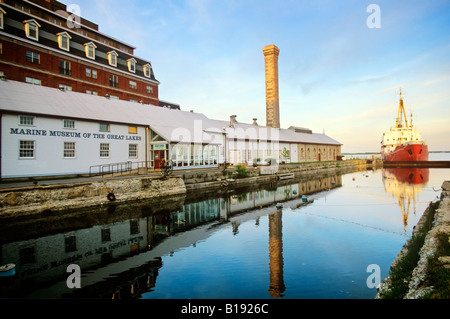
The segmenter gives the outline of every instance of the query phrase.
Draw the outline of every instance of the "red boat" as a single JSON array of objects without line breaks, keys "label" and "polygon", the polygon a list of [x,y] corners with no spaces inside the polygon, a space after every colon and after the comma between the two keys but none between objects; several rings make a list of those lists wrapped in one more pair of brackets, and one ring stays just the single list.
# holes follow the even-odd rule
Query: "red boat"
[{"label": "red boat", "polygon": [[412,114],[410,124],[409,126],[404,106],[401,90],[400,91],[400,99],[397,119],[395,127],[391,127],[390,131],[383,133],[381,152],[382,159],[386,162],[422,161],[428,161],[429,152],[426,142],[422,139],[421,132],[413,128],[412,119]]}]

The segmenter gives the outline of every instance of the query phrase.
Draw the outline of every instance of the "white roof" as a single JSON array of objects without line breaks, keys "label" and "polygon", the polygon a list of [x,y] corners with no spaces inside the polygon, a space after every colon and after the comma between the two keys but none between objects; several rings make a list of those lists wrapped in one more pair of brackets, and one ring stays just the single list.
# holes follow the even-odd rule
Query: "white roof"
[{"label": "white roof", "polygon": [[121,123],[131,125],[148,126],[167,141],[174,142],[205,143],[218,143],[207,131],[211,133],[221,133],[210,124],[210,120],[202,114],[143,104],[81,93],[69,91],[62,91],[58,89],[7,80],[0,80],[0,110],[18,113],[23,113],[46,116],[50,116],[116,123]]},{"label": "white roof", "polygon": [[272,140],[280,142],[314,144],[337,145],[342,145],[341,143],[324,134],[312,133],[313,134],[305,133],[298,133],[292,130],[286,129],[275,129],[266,126],[242,123],[234,123],[232,128],[230,126],[230,122],[217,120],[216,122],[218,127],[226,130],[228,138],[255,140],[271,141]]},{"label": "white roof", "polygon": [[324,134],[316,134],[299,133],[286,129],[274,129],[265,126],[241,123],[235,123],[231,128],[228,121],[212,120],[200,113],[189,112],[157,106],[143,104],[70,91],[62,91],[58,89],[9,80],[0,80],[0,110],[17,113],[22,113],[63,118],[68,118],[143,126],[148,126],[167,141],[174,142],[222,144],[221,140],[216,138],[221,134],[227,132],[228,138],[247,139],[251,140],[258,139],[265,141],[275,140],[281,142],[335,145],[343,145]]}]

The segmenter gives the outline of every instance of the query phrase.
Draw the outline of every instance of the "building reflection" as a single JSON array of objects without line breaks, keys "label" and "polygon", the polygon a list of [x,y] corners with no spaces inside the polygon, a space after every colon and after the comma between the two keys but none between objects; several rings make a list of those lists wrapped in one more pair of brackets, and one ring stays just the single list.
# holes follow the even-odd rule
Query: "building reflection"
[{"label": "building reflection", "polygon": [[382,170],[383,181],[386,192],[391,193],[393,197],[397,199],[401,213],[405,231],[408,224],[408,220],[411,208],[413,209],[414,214],[416,213],[415,206],[416,196],[422,192],[423,187],[427,185],[429,176],[429,168],[418,168],[411,167],[407,168],[386,168]]},{"label": "building reflection", "polygon": [[[173,254],[178,250],[188,247],[208,238],[222,225],[231,224],[234,232],[238,232],[239,226],[243,221],[254,220],[258,223],[260,217],[269,215],[270,294],[274,297],[282,297],[285,290],[283,271],[282,210],[273,212],[275,203],[301,198],[301,194],[309,194],[340,186],[342,182],[341,176],[333,175],[312,180],[296,181],[285,181],[242,193],[234,192],[219,197],[190,202],[189,198],[172,198],[163,203],[151,201],[103,207],[93,211],[73,212],[67,215],[67,221],[58,216],[50,215],[38,220],[30,221],[19,220],[2,223],[0,239],[0,264],[12,262],[16,264],[16,274],[13,281],[0,285],[0,297],[65,298],[138,298],[155,287],[159,270],[163,266],[161,257]],[[78,264],[82,270],[82,288],[73,290],[66,287],[67,267],[71,264]],[[21,228],[23,232],[14,231]]]}]

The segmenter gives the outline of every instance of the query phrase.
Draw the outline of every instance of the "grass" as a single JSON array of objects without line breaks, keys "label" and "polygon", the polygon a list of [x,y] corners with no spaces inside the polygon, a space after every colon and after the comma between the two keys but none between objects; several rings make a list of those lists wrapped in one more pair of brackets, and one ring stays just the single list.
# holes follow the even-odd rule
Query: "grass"
[{"label": "grass", "polygon": [[434,217],[437,204],[429,204],[429,210],[421,227],[420,231],[416,232],[408,242],[408,249],[406,254],[400,258],[395,266],[391,271],[390,275],[391,283],[388,289],[379,296],[383,299],[402,299],[408,291],[408,287],[413,271],[417,264],[420,257],[419,254],[420,250],[423,246],[426,235],[431,228]]},{"label": "grass", "polygon": [[390,274],[391,284],[388,290],[381,295],[382,299],[401,299],[405,296],[408,291],[408,285],[411,278],[412,272],[416,266],[419,259],[419,251],[423,245],[426,234],[422,233],[416,233],[410,240],[408,246],[408,251],[398,262]]},{"label": "grass", "polygon": [[449,234],[440,234],[438,237],[438,243],[437,252],[435,256],[429,257],[428,262],[427,274],[426,281],[428,286],[433,286],[434,288],[432,291],[423,297],[425,299],[450,299],[450,269],[443,266],[443,264],[437,259],[441,256],[450,256],[450,249]]}]

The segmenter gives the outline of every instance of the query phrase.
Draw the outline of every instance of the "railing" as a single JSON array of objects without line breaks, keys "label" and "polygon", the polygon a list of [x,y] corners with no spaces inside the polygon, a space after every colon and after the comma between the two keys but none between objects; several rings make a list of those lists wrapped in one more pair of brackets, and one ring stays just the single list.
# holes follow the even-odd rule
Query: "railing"
[{"label": "railing", "polygon": [[109,175],[113,176],[122,175],[136,170],[139,174],[139,170],[143,168],[151,168],[151,164],[150,161],[146,161],[136,162],[128,161],[126,162],[113,163],[90,166],[89,171],[89,176],[102,176]]}]

